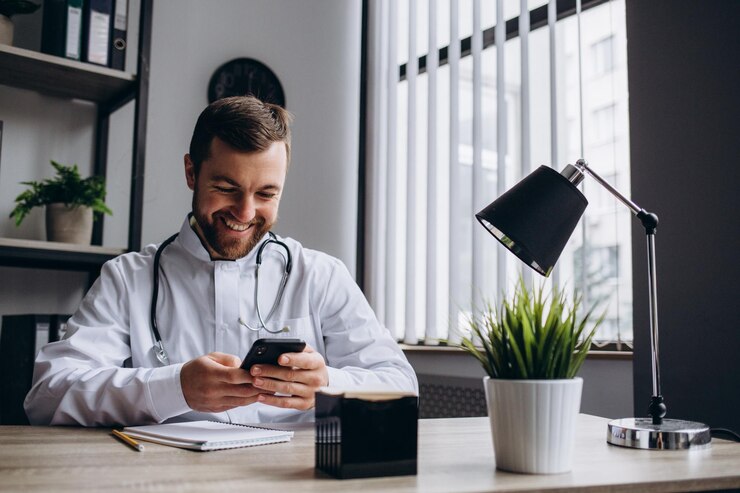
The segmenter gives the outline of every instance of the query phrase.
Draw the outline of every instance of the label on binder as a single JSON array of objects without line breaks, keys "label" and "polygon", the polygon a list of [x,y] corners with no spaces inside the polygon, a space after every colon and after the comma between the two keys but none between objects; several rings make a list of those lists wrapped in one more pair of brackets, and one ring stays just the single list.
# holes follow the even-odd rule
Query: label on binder
[{"label": "label on binder", "polygon": [[102,65],[107,65],[108,63],[109,22],[110,18],[108,14],[92,11],[90,17],[88,48],[88,61]]},{"label": "label on binder", "polygon": [[80,34],[82,27],[82,9],[80,8],[69,6],[67,10],[67,25],[65,49],[65,57],[78,60],[80,59]]}]

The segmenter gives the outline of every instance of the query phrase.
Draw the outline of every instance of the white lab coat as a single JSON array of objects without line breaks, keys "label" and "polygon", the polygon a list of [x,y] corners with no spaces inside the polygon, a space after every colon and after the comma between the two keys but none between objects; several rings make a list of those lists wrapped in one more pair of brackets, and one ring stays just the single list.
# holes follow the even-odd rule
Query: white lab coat
[{"label": "white lab coat", "polygon": [[[210,419],[245,423],[313,420],[313,412],[277,408],[258,403],[215,414],[193,412],[184,401],[179,375],[184,362],[211,352],[224,352],[243,358],[254,341],[261,337],[302,338],[326,359],[330,386],[344,388],[382,388],[419,392],[415,373],[387,329],[381,326],[356,283],[340,260],[302,246],[295,240],[284,238],[293,256],[293,268],[280,306],[266,324],[272,329],[289,326],[290,332],[277,334],[251,331],[237,323],[240,316],[253,327],[259,327],[254,304],[257,245],[245,258],[234,261],[212,261],[186,219],[176,240],[165,249],[161,258],[157,323],[171,365],[163,366],[155,356],[149,315],[153,285],[152,268],[157,245],[149,245],[141,252],[124,254],[106,263],[99,277],[71,319],[64,340],[44,346],[36,360],[32,387],[24,403],[31,424],[127,425],[199,419]],[[283,249],[273,244],[266,247],[259,273],[259,303],[264,319],[273,305],[283,271]]]}]

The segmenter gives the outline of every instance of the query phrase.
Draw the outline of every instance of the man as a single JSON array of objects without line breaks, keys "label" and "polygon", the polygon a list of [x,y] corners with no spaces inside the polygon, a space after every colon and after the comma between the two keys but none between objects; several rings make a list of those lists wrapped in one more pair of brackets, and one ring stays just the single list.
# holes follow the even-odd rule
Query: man
[{"label": "man", "polygon": [[[214,102],[199,115],[185,162],[187,186],[193,191],[192,211],[169,246],[148,245],[142,252],[125,254],[105,264],[99,277],[69,322],[65,340],[45,346],[36,360],[33,386],[24,403],[31,424],[131,425],[177,420],[212,419],[245,423],[311,420],[315,392],[320,386],[389,388],[417,392],[415,373],[386,329],[381,327],[366,300],[341,261],[304,247],[294,239],[271,237],[286,176],[290,153],[290,117],[284,110],[251,97],[233,97]],[[282,354],[277,365],[256,365],[248,372],[240,368],[241,360],[256,339],[268,337],[301,338],[308,344],[303,352]],[[292,267],[283,291],[280,287],[290,257]]]}]

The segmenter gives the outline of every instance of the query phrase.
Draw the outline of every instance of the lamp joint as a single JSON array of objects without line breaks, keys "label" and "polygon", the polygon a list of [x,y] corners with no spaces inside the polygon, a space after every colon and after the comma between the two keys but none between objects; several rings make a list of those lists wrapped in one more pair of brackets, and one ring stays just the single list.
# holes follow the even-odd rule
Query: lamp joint
[{"label": "lamp joint", "polygon": [[656,396],[652,396],[650,406],[649,404],[648,413],[652,418],[653,424],[657,425],[661,424],[663,419],[667,412],[667,408],[664,402],[662,395],[658,395]]},{"label": "lamp joint", "polygon": [[564,177],[574,185],[577,186],[583,181],[584,177],[583,168],[579,166],[580,159],[575,165],[568,164],[563,170],[560,174]]},{"label": "lamp joint", "polygon": [[658,216],[643,209],[642,209],[635,215],[641,222],[645,230],[647,235],[653,235],[656,233],[658,222]]}]

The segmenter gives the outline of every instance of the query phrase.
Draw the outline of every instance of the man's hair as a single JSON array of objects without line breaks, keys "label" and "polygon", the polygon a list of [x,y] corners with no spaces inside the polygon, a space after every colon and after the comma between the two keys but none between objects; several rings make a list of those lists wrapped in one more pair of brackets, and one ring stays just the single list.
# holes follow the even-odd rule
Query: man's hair
[{"label": "man's hair", "polygon": [[277,105],[263,102],[252,96],[236,96],[217,100],[209,105],[199,116],[191,140],[189,152],[197,177],[202,162],[209,158],[212,139],[216,137],[236,150],[248,152],[265,151],[275,142],[283,142],[286,148],[287,160],[290,161],[290,150],[291,140],[290,125],[292,118],[289,112]]}]

